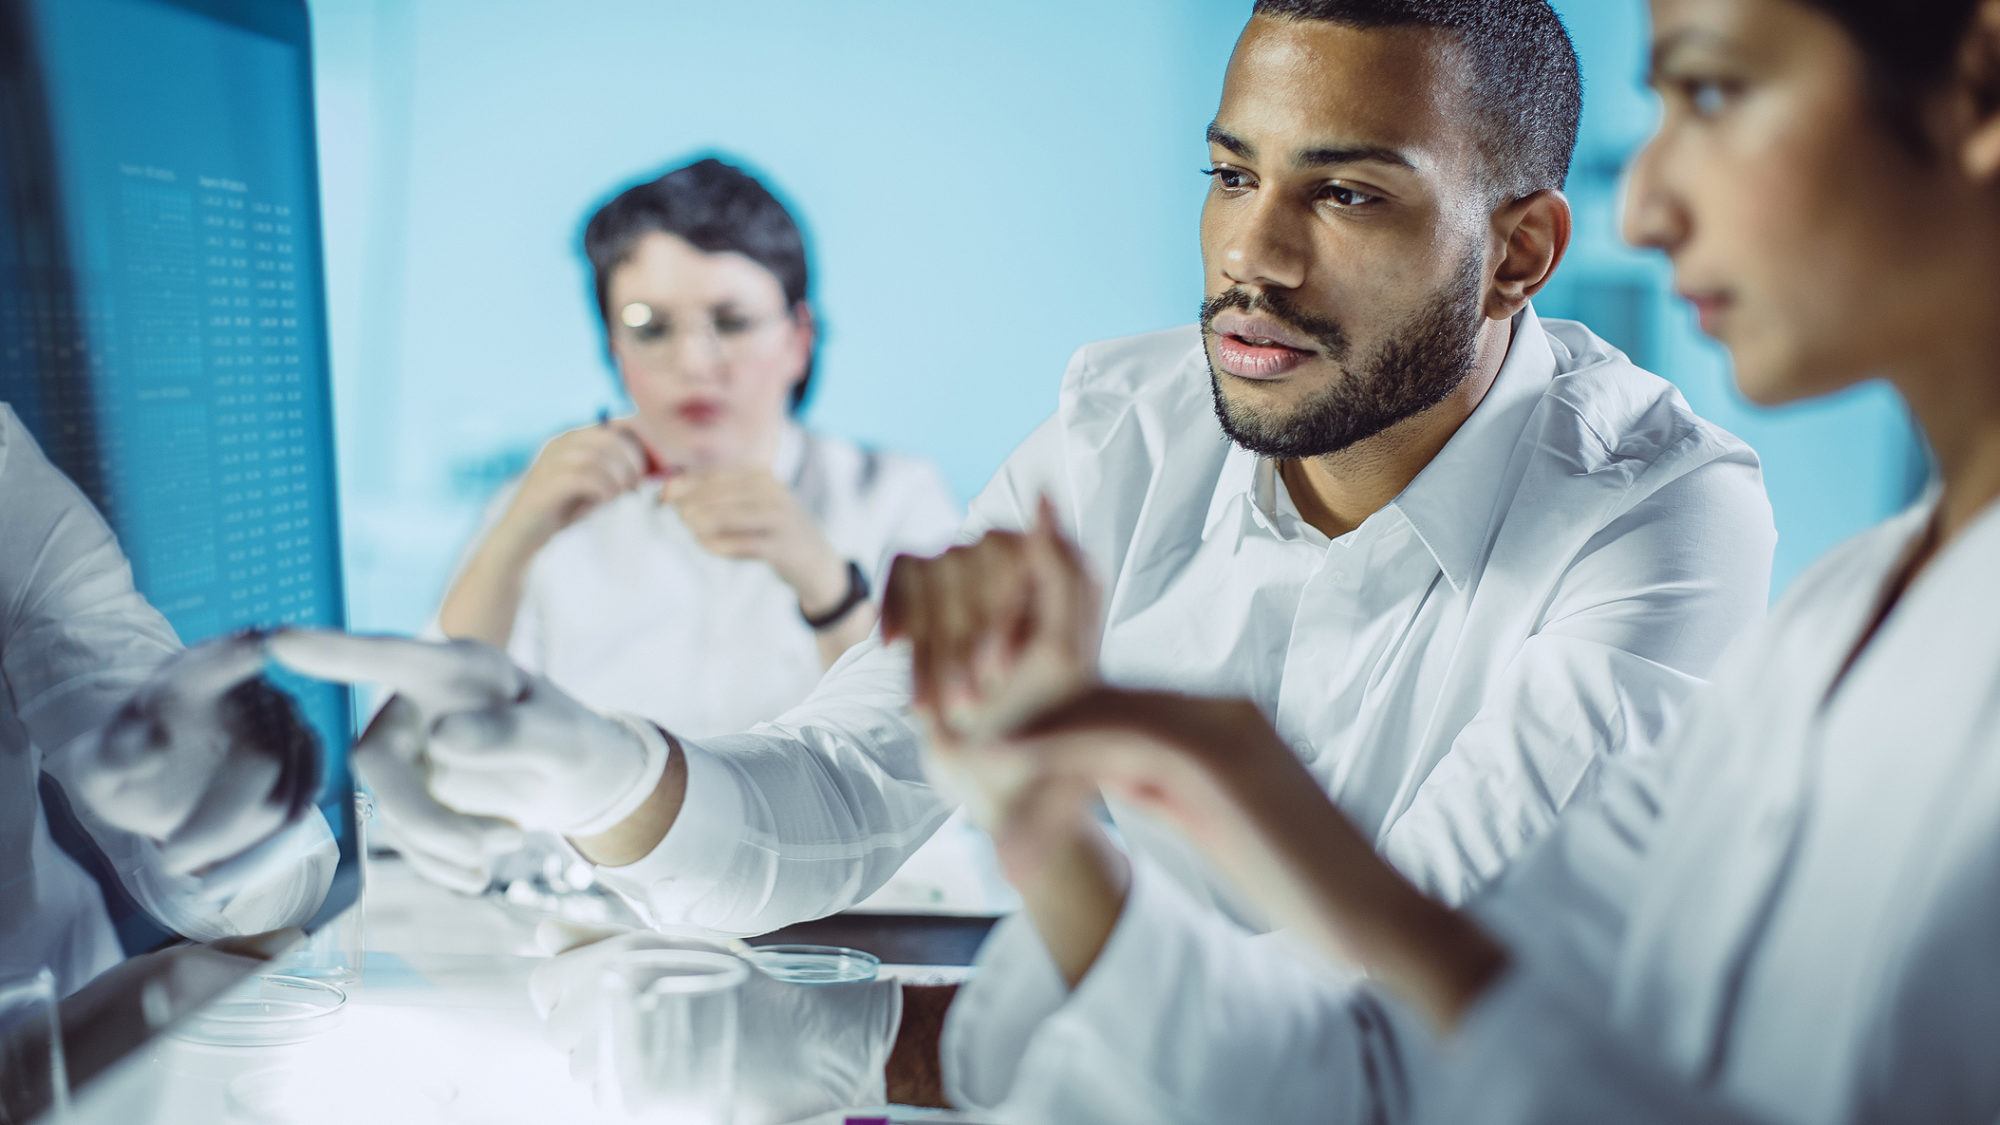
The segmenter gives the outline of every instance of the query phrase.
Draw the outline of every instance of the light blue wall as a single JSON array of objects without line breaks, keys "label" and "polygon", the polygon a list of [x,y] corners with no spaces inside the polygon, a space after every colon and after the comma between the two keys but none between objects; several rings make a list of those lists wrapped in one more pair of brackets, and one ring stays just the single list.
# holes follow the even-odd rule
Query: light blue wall
[{"label": "light blue wall", "polygon": [[[967,497],[1048,409],[1066,356],[1081,342],[1190,320],[1201,290],[1195,228],[1205,125],[1248,0],[1027,0],[978,4],[912,0],[766,0],[753,4],[612,0],[316,0],[329,257],[355,623],[409,630],[427,615],[489,489],[556,428],[586,420],[614,399],[575,244],[582,216],[611,189],[705,149],[728,149],[760,168],[796,204],[812,233],[826,336],[813,424],[934,459]],[[1639,0],[1567,1],[1590,74],[1591,113],[1577,184],[1579,245],[1545,312],[1581,315],[1686,388],[1692,401],[1764,450],[1782,532],[1781,579],[1833,540],[1884,513],[1908,491],[1909,441],[1895,411],[1877,395],[1778,416],[1749,412],[1735,401],[1718,358],[1669,303],[1660,266],[1616,247],[1610,202],[1617,163],[1649,123],[1651,104],[1636,88]]]}]

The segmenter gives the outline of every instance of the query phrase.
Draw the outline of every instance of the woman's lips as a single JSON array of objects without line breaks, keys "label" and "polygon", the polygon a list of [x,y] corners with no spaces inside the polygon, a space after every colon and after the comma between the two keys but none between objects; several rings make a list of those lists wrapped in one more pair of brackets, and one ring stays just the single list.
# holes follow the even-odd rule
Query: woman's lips
[{"label": "woman's lips", "polygon": [[1707,335],[1716,336],[1726,312],[1733,304],[1733,298],[1727,293],[1683,293],[1697,312],[1700,328]]},{"label": "woman's lips", "polygon": [[692,425],[704,427],[712,425],[719,421],[723,412],[721,405],[717,403],[697,401],[685,403],[676,408],[676,414],[684,421]]},{"label": "woman's lips", "polygon": [[1252,343],[1234,335],[1216,334],[1217,364],[1230,374],[1247,379],[1266,380],[1281,378],[1306,362],[1313,353],[1300,349],[1274,343]]}]

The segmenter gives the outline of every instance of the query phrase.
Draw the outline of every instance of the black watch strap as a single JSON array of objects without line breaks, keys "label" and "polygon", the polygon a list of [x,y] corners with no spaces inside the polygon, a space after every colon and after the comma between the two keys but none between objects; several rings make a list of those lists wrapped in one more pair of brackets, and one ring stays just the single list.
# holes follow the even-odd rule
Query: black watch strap
[{"label": "black watch strap", "polygon": [[806,613],[801,607],[801,615],[810,628],[817,632],[824,630],[839,622],[860,605],[868,600],[870,591],[867,575],[857,563],[849,561],[847,566],[848,582],[847,592],[837,604],[822,614],[816,616]]}]

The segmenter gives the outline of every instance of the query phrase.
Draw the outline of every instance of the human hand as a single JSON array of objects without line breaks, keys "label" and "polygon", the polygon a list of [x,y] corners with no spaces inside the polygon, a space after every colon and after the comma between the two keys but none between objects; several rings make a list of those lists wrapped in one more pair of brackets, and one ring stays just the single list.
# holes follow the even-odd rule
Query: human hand
[{"label": "human hand", "polygon": [[167,873],[186,874],[212,868],[259,845],[310,809],[319,789],[323,769],[320,743],[289,697],[259,677],[266,660],[264,635],[247,633],[198,645],[175,655],[128,700],[102,729],[79,745],[65,775],[77,798],[107,824],[156,840]]},{"label": "human hand", "polygon": [[847,565],[791,489],[765,469],[752,466],[695,469],[673,477],[662,487],[661,498],[674,506],[686,526],[705,550],[726,558],[762,560],[795,592],[804,611],[816,616],[837,605],[847,592]]},{"label": "human hand", "polygon": [[1101,625],[1098,593],[1080,554],[1058,531],[1052,506],[1044,499],[1028,533],[992,531],[973,544],[953,548],[934,558],[899,556],[892,567],[884,594],[883,627],[885,639],[910,641],[914,706],[964,738],[988,738],[1002,732],[1050,704],[1096,684]]},{"label": "human hand", "polygon": [[[766,974],[752,962],[749,976],[739,993],[736,1120],[751,1125],[795,1120],[884,1100],[884,1070],[898,1030],[902,1005],[900,985],[893,979],[808,985],[781,981]],[[583,927],[549,919],[538,928],[537,941],[553,957],[530,976],[530,999],[556,1046],[568,1056],[572,1076],[585,1080],[596,1076],[604,976],[619,954],[645,949],[691,949],[744,955],[749,949],[742,942],[694,935]]]},{"label": "human hand", "polygon": [[519,845],[515,826],[582,836],[605,830],[635,808],[660,780],[668,751],[663,736],[641,724],[597,715],[548,682],[517,667],[500,650],[472,641],[435,642],[315,631],[277,633],[268,643],[272,658],[305,675],[342,682],[383,684],[396,692],[354,746],[352,757],[356,770],[376,792],[379,813],[409,848],[413,866],[439,882],[470,893],[483,889],[491,874],[491,857]]},{"label": "human hand", "polygon": [[991,532],[972,545],[955,548],[934,559],[899,556],[892,568],[884,599],[884,638],[911,642],[914,706],[930,728],[930,763],[990,830],[999,827],[1017,790],[1031,779],[1021,756],[993,754],[989,743],[1040,711],[1095,685],[1101,625],[1098,593],[1079,553],[1059,532],[1052,507],[1045,498],[1028,533]]},{"label": "human hand", "polygon": [[604,503],[640,486],[647,474],[660,472],[659,463],[630,419],[608,419],[598,424],[570,430],[546,442],[522,478],[502,517],[500,526],[517,534],[527,544],[536,548]]}]

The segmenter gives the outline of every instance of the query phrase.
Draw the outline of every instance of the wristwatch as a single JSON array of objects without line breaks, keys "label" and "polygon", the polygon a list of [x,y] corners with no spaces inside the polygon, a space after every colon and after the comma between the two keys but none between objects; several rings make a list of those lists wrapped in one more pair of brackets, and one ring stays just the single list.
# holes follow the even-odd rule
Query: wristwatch
[{"label": "wristwatch", "polygon": [[825,630],[837,623],[870,597],[870,589],[867,575],[857,563],[849,561],[847,565],[848,588],[841,600],[825,612],[816,616],[808,613],[801,607],[801,616],[811,629],[816,632]]}]

